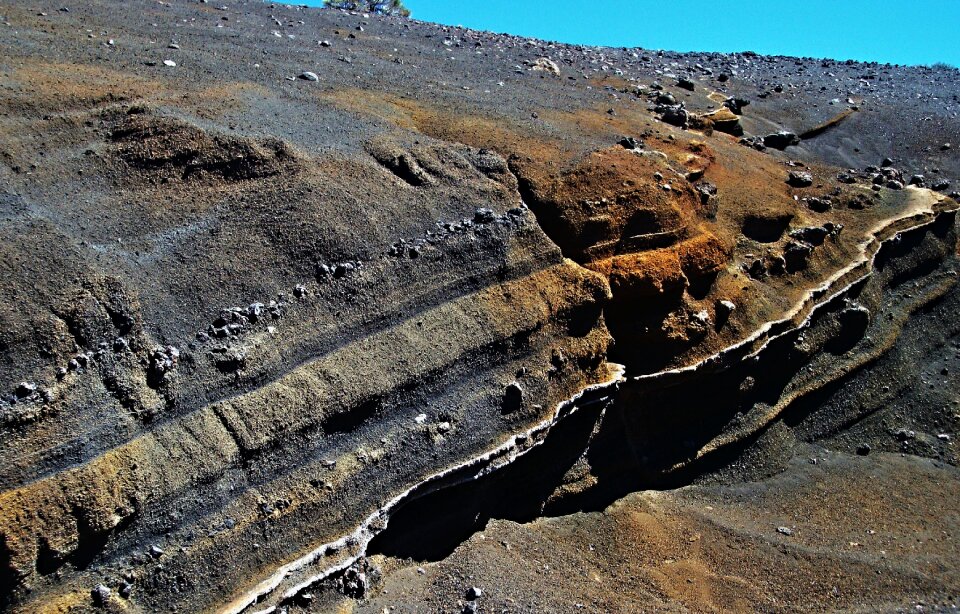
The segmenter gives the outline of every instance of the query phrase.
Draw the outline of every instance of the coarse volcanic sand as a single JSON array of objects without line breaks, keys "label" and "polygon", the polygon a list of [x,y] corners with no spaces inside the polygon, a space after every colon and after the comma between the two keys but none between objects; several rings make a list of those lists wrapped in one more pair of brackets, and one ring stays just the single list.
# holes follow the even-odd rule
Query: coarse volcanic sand
[{"label": "coarse volcanic sand", "polygon": [[769,479],[726,486],[694,486],[666,492],[647,491],[629,495],[603,511],[543,519],[527,524],[494,520],[442,562],[422,565],[382,560],[385,577],[374,593],[356,612],[458,611],[472,585],[482,588],[479,611],[540,612],[908,611],[918,604],[935,610],[956,603],[960,554],[956,539],[960,526],[958,490],[944,487],[960,478],[955,467],[927,459],[891,454],[860,457],[809,447],[780,474]]},{"label": "coarse volcanic sand", "polygon": [[[483,588],[479,611],[795,610],[912,608],[956,600],[957,413],[960,366],[956,180],[960,175],[960,71],[737,54],[694,54],[570,46],[395,18],[243,0],[208,2],[0,2],[0,523],[0,606],[14,612],[334,610],[462,611],[470,584]],[[801,135],[782,151],[758,145],[779,129]]]}]

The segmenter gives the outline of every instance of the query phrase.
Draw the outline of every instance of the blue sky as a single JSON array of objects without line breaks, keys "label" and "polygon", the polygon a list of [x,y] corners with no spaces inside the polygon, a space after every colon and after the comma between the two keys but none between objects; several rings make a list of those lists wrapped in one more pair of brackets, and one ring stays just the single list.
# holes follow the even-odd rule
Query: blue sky
[{"label": "blue sky", "polygon": [[763,53],[910,64],[927,64],[940,61],[960,67],[960,0],[732,0],[632,0],[617,2],[599,0],[404,0],[416,19],[572,43],[686,51],[735,51],[750,50]]}]

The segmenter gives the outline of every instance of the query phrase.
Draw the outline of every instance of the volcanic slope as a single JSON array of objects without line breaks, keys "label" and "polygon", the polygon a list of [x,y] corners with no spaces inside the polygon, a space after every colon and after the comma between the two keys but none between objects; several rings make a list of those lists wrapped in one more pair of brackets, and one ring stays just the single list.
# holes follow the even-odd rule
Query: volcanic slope
[{"label": "volcanic slope", "polygon": [[[665,609],[821,609],[906,605],[956,596],[956,208],[959,72],[745,54],[718,55],[575,47],[391,18],[255,2],[0,2],[0,602],[12,612],[503,609],[625,611],[650,596]],[[931,544],[918,554],[893,547],[861,554],[841,542],[872,518],[905,522],[884,539],[908,540],[913,523],[923,523]],[[856,557],[867,575],[860,584],[844,584],[837,601],[800,588],[772,602],[769,568],[784,564],[798,583],[828,584],[830,573]],[[544,547],[568,565],[543,564],[573,573],[566,555],[592,545],[597,580],[569,582],[552,598],[556,580],[523,564]],[[860,515],[829,516],[825,507],[878,501]],[[643,580],[626,596],[611,583],[621,572]],[[710,534],[711,549],[691,551],[690,535]],[[488,537],[516,548],[481,553]],[[789,524],[789,514],[811,516],[809,528]],[[761,557],[747,571],[731,571],[754,553]],[[912,485],[897,497],[883,498],[897,483]],[[819,502],[810,485],[830,481]],[[870,591],[859,602],[842,591]]]}]

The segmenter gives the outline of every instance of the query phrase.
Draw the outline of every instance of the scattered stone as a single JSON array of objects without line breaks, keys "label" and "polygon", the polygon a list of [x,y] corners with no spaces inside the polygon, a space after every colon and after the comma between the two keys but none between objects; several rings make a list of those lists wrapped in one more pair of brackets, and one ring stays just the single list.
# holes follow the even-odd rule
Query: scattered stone
[{"label": "scattered stone", "polygon": [[677,80],[677,87],[690,91],[695,91],[695,83],[688,78],[682,77]]},{"label": "scattered stone", "polygon": [[150,363],[149,369],[150,375],[160,380],[164,379],[168,374],[176,368],[179,359],[180,353],[176,347],[171,345],[155,347],[150,353],[149,357]]},{"label": "scattered stone", "polygon": [[337,583],[340,590],[344,595],[357,599],[361,599],[365,596],[369,586],[367,574],[367,563],[365,559],[360,559],[345,570],[339,578]]},{"label": "scattered stone", "polygon": [[299,76],[300,79],[312,82],[316,82],[319,81],[319,77],[316,73],[309,71],[304,71]]},{"label": "scattered stone", "polygon": [[809,245],[805,243],[795,241],[791,241],[785,247],[783,253],[783,258],[786,272],[791,273],[806,269],[808,264],[808,260],[813,248]]},{"label": "scattered stone", "polygon": [[856,454],[860,456],[864,456],[869,455],[872,449],[869,444],[859,444],[856,449]]},{"label": "scattered stone", "polygon": [[174,61],[167,59],[168,60],[163,60],[163,64],[168,67],[175,67],[178,65]]},{"label": "scattered stone", "polygon": [[819,227],[804,227],[796,229],[790,232],[788,236],[813,246],[820,246],[831,232],[824,226]]},{"label": "scattered stone", "polygon": [[37,390],[37,386],[35,383],[29,382],[24,381],[19,383],[15,390],[15,394],[18,399],[23,399],[28,397],[34,394]]},{"label": "scattered stone", "polygon": [[911,176],[907,184],[919,187],[923,187],[925,183],[925,179],[924,175],[920,174],[916,174]]},{"label": "scattered stone", "polygon": [[945,191],[949,189],[952,183],[948,180],[940,180],[932,185],[932,189],[936,191]]},{"label": "scattered stone", "polygon": [[112,592],[110,588],[103,584],[97,584],[91,591],[91,597],[95,606],[102,607],[108,605]]},{"label": "scattered stone", "polygon": [[300,285],[295,286],[293,293],[296,298],[303,298],[307,296],[307,289],[304,285],[300,284]]},{"label": "scattered stone", "polygon": [[841,172],[837,176],[837,180],[842,183],[847,184],[852,184],[856,183],[856,178],[850,174]]},{"label": "scattered stone", "polygon": [[729,318],[732,313],[736,310],[736,305],[732,302],[728,300],[718,300],[715,305],[716,316],[718,325],[722,326]]},{"label": "scattered stone", "polygon": [[763,137],[757,136],[753,136],[749,137],[744,137],[739,140],[739,144],[755,149],[758,151],[764,151],[766,148]]},{"label": "scattered stone", "polygon": [[682,103],[674,106],[661,106],[656,109],[660,115],[660,119],[665,123],[683,128],[687,127],[689,119],[689,115]]},{"label": "scattered stone", "polygon": [[747,106],[751,103],[745,99],[735,97],[731,97],[724,100],[723,106],[727,108],[735,114],[742,115],[743,107]]},{"label": "scattered stone", "polygon": [[828,197],[809,197],[804,200],[808,208],[817,213],[823,213],[829,211],[832,207],[832,200]]},{"label": "scattered stone", "polygon": [[656,104],[663,105],[676,105],[677,102],[674,96],[668,92],[661,92],[657,94],[655,100]]},{"label": "scattered stone", "polygon": [[779,132],[765,136],[763,140],[765,146],[774,148],[780,150],[784,150],[786,147],[799,145],[801,141],[800,137],[794,133],[787,131],[779,131]]},{"label": "scattered stone", "polygon": [[777,527],[777,532],[783,535],[788,536],[792,536],[794,533],[793,529],[790,528],[785,526],[781,526]]},{"label": "scattered stone", "polygon": [[952,438],[950,434],[945,433],[941,433],[937,435],[938,440],[944,441],[946,442],[950,442]]},{"label": "scattered stone", "polygon": [[165,554],[165,551],[157,545],[152,545],[149,549],[149,553],[151,557],[155,558],[159,558]]},{"label": "scattered stone", "polygon": [[249,305],[246,310],[247,317],[253,322],[256,322],[262,315],[265,305],[259,302],[254,302]]},{"label": "scattered stone", "polygon": [[478,599],[482,596],[482,589],[478,587],[474,586],[469,589],[466,593],[466,596],[468,600],[474,601]]},{"label": "scattered stone", "polygon": [[548,72],[555,75],[560,75],[560,69],[556,62],[547,58],[539,58],[531,64],[531,70]]},{"label": "scattered stone", "polygon": [[711,320],[709,313],[705,308],[696,312],[692,313],[690,317],[695,329],[701,330],[705,327],[710,326]]},{"label": "scattered stone", "polygon": [[711,127],[717,131],[729,134],[733,136],[739,136],[743,135],[744,131],[740,121],[740,117],[724,106],[718,109],[700,116],[699,120],[704,123],[704,127]]},{"label": "scattered stone", "polygon": [[694,189],[698,192],[702,204],[706,204],[709,200],[717,195],[718,191],[716,185],[709,182],[704,181],[696,184]]},{"label": "scattered stone", "polygon": [[813,179],[811,173],[796,171],[790,171],[788,175],[787,183],[794,187],[808,187],[813,185]]},{"label": "scattered stone", "polygon": [[915,431],[906,429],[899,429],[895,435],[898,441],[903,442],[913,439],[916,435]]},{"label": "scattered stone", "polygon": [[744,269],[750,277],[756,280],[761,280],[765,278],[767,274],[767,267],[764,261],[760,258],[756,258],[748,265],[744,265]]},{"label": "scattered stone", "polygon": [[487,208],[479,208],[475,211],[473,220],[474,222],[483,224],[488,223],[495,221],[496,217],[495,213],[491,209]]},{"label": "scattered stone", "polygon": [[843,224],[831,222],[826,222],[823,226],[830,236],[839,236],[844,228]]},{"label": "scattered stone", "polygon": [[323,40],[319,42],[320,46],[325,47],[331,47],[331,45],[330,41],[326,40]]},{"label": "scattered stone", "polygon": [[518,382],[514,381],[507,385],[505,389],[502,406],[503,413],[511,413],[520,409],[523,404],[523,392],[522,388]]},{"label": "scattered stone", "polygon": [[285,303],[272,300],[268,303],[267,309],[269,313],[273,319],[278,319],[282,317],[285,309]]},{"label": "scattered stone", "polygon": [[618,142],[619,145],[624,148],[630,150],[642,149],[644,144],[640,140],[630,136],[622,137]]},{"label": "scattered stone", "polygon": [[126,351],[128,349],[129,345],[128,341],[122,337],[117,337],[113,342],[112,348],[114,352],[119,353]]},{"label": "scattered stone", "polygon": [[245,367],[247,359],[245,351],[237,349],[232,349],[226,351],[213,354],[215,366],[223,373],[232,373]]}]

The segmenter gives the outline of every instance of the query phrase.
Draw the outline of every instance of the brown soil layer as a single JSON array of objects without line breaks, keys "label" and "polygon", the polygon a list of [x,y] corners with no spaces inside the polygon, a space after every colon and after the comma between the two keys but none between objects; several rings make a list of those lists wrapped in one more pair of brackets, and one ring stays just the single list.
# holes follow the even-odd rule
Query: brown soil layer
[{"label": "brown soil layer", "polygon": [[[956,70],[726,55],[573,47],[406,20],[241,0],[210,3],[95,0],[66,6],[0,1],[0,527],[0,606],[11,611],[235,611],[402,607],[414,610],[471,608],[449,575],[457,568],[495,584],[480,608],[633,611],[647,598],[659,609],[869,609],[955,595],[957,566],[945,541],[904,550],[910,526],[952,539],[956,490],[956,363],[957,210],[958,74]],[[886,521],[889,556],[841,541]],[[547,535],[554,545],[544,564],[569,576],[560,591],[555,576],[515,562],[538,557]],[[785,464],[812,441],[829,448],[824,466]],[[517,546],[487,553],[477,532],[488,522]],[[791,511],[812,522],[788,537],[768,534]],[[879,495],[909,481],[910,500]],[[436,561],[424,575],[406,568],[411,560]],[[859,502],[872,502],[859,514],[829,514]],[[909,457],[849,458],[880,449]],[[692,535],[709,535],[709,547],[690,545]]]}]

